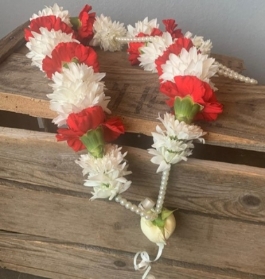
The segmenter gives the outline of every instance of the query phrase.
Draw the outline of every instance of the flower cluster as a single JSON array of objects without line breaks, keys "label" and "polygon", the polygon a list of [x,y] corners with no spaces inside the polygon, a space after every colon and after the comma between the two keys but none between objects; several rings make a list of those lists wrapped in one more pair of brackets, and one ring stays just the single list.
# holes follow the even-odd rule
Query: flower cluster
[{"label": "flower cluster", "polygon": [[[76,152],[82,152],[76,163],[82,168],[85,179],[84,185],[93,188],[91,200],[99,198],[112,199],[141,216],[141,226],[142,230],[149,240],[155,243],[160,247],[155,261],[160,257],[166,241],[174,231],[176,224],[173,212],[168,210],[163,207],[169,173],[171,165],[184,161],[192,154],[194,140],[204,143],[203,137],[206,133],[198,126],[193,124],[193,120],[203,120],[210,121],[215,120],[222,111],[222,105],[218,102],[214,92],[214,86],[210,79],[217,73],[218,67],[213,59],[208,56],[212,46],[210,41],[204,41],[202,37],[194,36],[188,31],[184,36],[173,19],[162,20],[166,31],[160,30],[156,19],[151,20],[145,19],[136,23],[134,27],[129,25],[127,31],[121,23],[114,21],[103,15],[97,17],[90,6],[86,4],[77,17],[70,17],[67,11],[56,4],[52,7],[47,7],[31,17],[30,24],[25,31],[26,45],[30,51],[26,56],[32,59],[32,63],[44,72],[51,82],[52,93],[47,95],[50,100],[50,108],[58,114],[53,121],[59,127],[56,135],[57,141],[66,141],[69,147]],[[163,126],[156,125],[156,131],[152,133],[154,143],[148,151],[152,156],[151,162],[158,165],[157,172],[163,172],[156,206],[150,199],[146,199],[138,206],[134,205],[119,195],[128,189],[132,183],[126,177],[131,173],[128,169],[128,165],[125,159],[126,153],[121,153],[121,148],[111,142],[126,130],[118,117],[107,117],[110,112],[108,105],[110,98],[104,94],[105,87],[103,80],[105,74],[99,72],[99,66],[96,53],[91,46],[99,46],[105,50],[112,51],[121,50],[124,42],[128,42],[128,57],[132,65],[139,65],[146,70],[158,74],[159,86],[160,91],[167,97],[166,103],[171,108],[171,112],[158,117]],[[150,269],[149,255],[147,260],[137,264],[135,259],[135,269],[141,269],[145,266],[147,270],[143,277],[147,275]],[[136,258],[140,254],[144,257],[145,253],[136,253]]]},{"label": "flower cluster", "polygon": [[218,72],[218,67],[215,63],[214,59],[207,56],[210,52],[212,45],[210,41],[204,41],[203,37],[197,36],[192,37],[190,31],[183,35],[180,29],[176,29],[177,25],[174,20],[164,20],[165,32],[160,31],[155,19],[150,21],[146,18],[142,22],[138,22],[135,27],[129,26],[129,35],[134,38],[148,36],[156,36],[144,42],[129,43],[128,51],[130,64],[139,64],[145,70],[158,73],[160,85],[159,90],[169,98],[166,102],[173,110],[173,115],[165,114],[164,119],[159,116],[159,120],[163,123],[165,130],[157,126],[156,133],[152,133],[154,141],[153,148],[149,149],[149,153],[153,155],[152,162],[159,165],[157,172],[164,171],[170,168],[170,164],[174,164],[183,160],[187,160],[187,156],[191,155],[193,146],[192,141],[196,139],[203,142],[202,136],[205,134],[199,127],[192,124],[193,120],[202,120],[211,121],[216,119],[223,109],[222,105],[218,102],[214,92],[214,84],[209,80]]},{"label": "flower cluster", "polygon": [[132,65],[138,64],[148,71],[158,73],[160,91],[168,97],[166,103],[172,108],[172,112],[158,118],[165,128],[156,127],[156,132],[152,133],[154,141],[149,153],[153,155],[152,162],[159,165],[157,172],[169,170],[171,165],[186,159],[192,152],[194,139],[204,143],[202,137],[205,133],[197,126],[191,123],[195,120],[215,120],[222,111],[222,105],[218,102],[214,92],[214,86],[210,79],[217,73],[218,69],[214,59],[208,56],[212,46],[211,41],[205,41],[199,36],[194,36],[189,32],[183,34],[173,19],[163,20],[165,32],[160,30],[156,19],[139,21],[133,26],[129,25],[127,31],[122,24],[103,15],[97,16],[89,5],[85,5],[78,17],[70,17],[68,13],[56,4],[52,7],[48,7],[31,17],[29,26],[25,31],[25,36],[30,52],[26,55],[32,59],[32,64],[37,66],[44,72],[51,81],[52,93],[47,95],[50,100],[50,108],[58,114],[53,122],[59,126],[57,137],[57,141],[65,141],[75,151],[86,149],[89,154],[83,155],[76,161],[83,169],[83,174],[88,176],[84,186],[93,187],[93,198],[111,198],[128,189],[131,183],[124,177],[130,173],[124,155],[116,145],[106,145],[125,131],[119,117],[108,118],[106,113],[110,113],[108,106],[110,98],[105,95],[103,78],[105,74],[99,72],[99,66],[96,53],[90,46],[99,46],[105,50],[112,51],[121,50],[124,40],[119,40],[126,35],[129,42],[128,47],[129,60]]},{"label": "flower cluster", "polygon": [[107,106],[110,99],[104,93],[105,86],[101,79],[106,75],[99,72],[99,66],[96,53],[91,47],[83,45],[107,36],[103,31],[93,34],[103,24],[109,32],[108,37],[102,44],[105,49],[113,50],[120,49],[118,45],[111,45],[106,47],[106,41],[113,41],[116,35],[124,35],[124,32],[116,22],[112,24],[103,16],[96,18],[95,13],[89,13],[92,8],[86,4],[77,18],[70,18],[69,13],[56,4],[52,7],[48,7],[31,17],[29,26],[25,31],[26,45],[30,51],[27,56],[32,59],[32,64],[39,67],[51,81],[53,93],[46,95],[50,100],[50,108],[57,113],[57,117],[52,121],[59,126],[57,137],[57,141],[65,141],[74,151],[87,150],[87,154],[83,154],[77,162],[83,169],[83,174],[87,176],[84,185],[93,188],[93,198],[112,198],[128,189],[131,183],[124,177],[130,174],[127,163],[124,159],[126,154],[122,154],[120,149],[116,145],[108,144],[117,138],[120,134],[124,133],[124,127],[120,119],[116,117],[108,118],[106,112],[111,113]]}]

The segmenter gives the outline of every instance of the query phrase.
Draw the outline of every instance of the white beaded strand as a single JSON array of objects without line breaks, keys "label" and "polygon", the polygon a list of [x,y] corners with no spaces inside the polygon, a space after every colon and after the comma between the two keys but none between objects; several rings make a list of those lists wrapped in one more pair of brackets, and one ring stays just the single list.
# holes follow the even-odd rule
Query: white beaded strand
[{"label": "white beaded strand", "polygon": [[[117,197],[116,195],[115,201],[126,208],[126,209],[130,210],[140,216],[143,217],[148,220],[154,220],[157,216],[158,215],[154,212],[151,212],[149,210],[146,210],[142,207],[142,208],[128,201],[120,195],[118,195]],[[150,212],[146,212],[148,211]]]},{"label": "white beaded strand", "polygon": [[132,42],[148,42],[152,41],[155,37],[156,36],[148,36],[144,37],[130,37],[132,38],[128,37],[115,37],[115,40],[121,43],[125,43],[124,44]]},{"label": "white beaded strand", "polygon": [[166,193],[167,185],[170,172],[171,166],[170,164],[170,168],[167,170],[163,171],[162,175],[160,188],[155,210],[157,214],[161,213],[163,206]]},{"label": "white beaded strand", "polygon": [[[243,82],[255,85],[258,84],[258,81],[252,78],[247,77],[238,73],[235,71],[216,61],[214,65],[218,65],[219,69],[217,74],[222,75],[231,79],[237,80]],[[115,40],[119,42],[124,44],[132,42],[143,42],[143,43],[147,42],[151,42],[155,36],[148,36],[144,37],[132,37],[134,38],[126,37],[115,37]]]},{"label": "white beaded strand", "polygon": [[254,79],[250,78],[240,74],[233,70],[216,61],[215,64],[216,65],[219,67],[218,74],[221,75],[222,75],[231,79],[234,79],[243,82],[251,84],[258,84],[258,81]]}]

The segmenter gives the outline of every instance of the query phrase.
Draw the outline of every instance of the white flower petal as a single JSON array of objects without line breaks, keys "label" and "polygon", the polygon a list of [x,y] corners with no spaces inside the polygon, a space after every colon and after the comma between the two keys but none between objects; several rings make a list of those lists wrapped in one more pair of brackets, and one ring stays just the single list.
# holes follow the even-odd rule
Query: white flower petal
[{"label": "white flower petal", "polygon": [[81,155],[79,160],[75,161],[83,168],[83,175],[89,175],[85,181],[84,185],[90,187],[94,187],[93,197],[90,199],[103,198],[107,198],[112,199],[116,195],[125,191],[130,187],[131,181],[126,180],[125,176],[131,174],[131,172],[127,170],[128,166],[124,159],[126,153],[122,154],[119,147],[115,145],[109,144],[105,146],[105,154],[103,158],[95,158],[89,154]]},{"label": "white flower petal", "polygon": [[102,48],[106,51],[118,51],[122,49],[123,44],[120,42],[115,40],[115,37],[124,37],[126,34],[126,30],[124,27],[123,23],[116,22],[116,21],[112,22],[111,18],[107,17],[102,14],[101,13],[100,17],[96,17],[93,27],[94,31],[94,36],[91,42],[90,41],[90,45],[95,46],[99,45]]},{"label": "white flower petal", "polygon": [[58,31],[54,31],[53,28],[50,32],[45,28],[41,27],[40,29],[40,33],[32,32],[33,35],[26,44],[27,48],[31,51],[25,55],[29,58],[32,59],[32,65],[38,66],[37,67],[42,71],[42,61],[46,56],[51,56],[51,52],[52,52],[56,45],[62,42],[79,42],[72,38],[72,34],[68,34],[64,33],[60,30]]},{"label": "white flower petal", "polygon": [[53,93],[46,96],[50,99],[50,109],[57,112],[58,116],[52,121],[59,126],[64,125],[69,114],[72,113],[77,113],[86,108],[98,105],[102,107],[106,112],[110,112],[107,107],[110,98],[105,96],[104,91],[104,83],[100,81],[105,75],[105,73],[94,73],[93,68],[83,64],[77,64],[73,62],[68,64],[68,68],[63,68],[61,73],[56,72],[52,77],[54,83],[49,85],[53,88]]},{"label": "white flower petal", "polygon": [[42,10],[37,13],[39,14],[33,14],[31,18],[29,19],[31,20],[39,17],[46,16],[54,15],[55,16],[61,18],[61,20],[67,24],[67,25],[71,26],[69,13],[67,10],[63,10],[63,7],[59,7],[58,4],[53,4],[55,5],[47,7]]},{"label": "white flower petal", "polygon": [[215,60],[212,58],[207,57],[209,56],[197,52],[197,47],[193,47],[188,51],[183,48],[178,56],[174,54],[170,54],[168,59],[165,64],[161,65],[163,73],[160,78],[165,81],[170,81],[174,82],[174,76],[184,76],[188,75],[195,76],[204,81],[209,83],[211,77],[215,75],[218,70],[218,66],[214,64]]}]

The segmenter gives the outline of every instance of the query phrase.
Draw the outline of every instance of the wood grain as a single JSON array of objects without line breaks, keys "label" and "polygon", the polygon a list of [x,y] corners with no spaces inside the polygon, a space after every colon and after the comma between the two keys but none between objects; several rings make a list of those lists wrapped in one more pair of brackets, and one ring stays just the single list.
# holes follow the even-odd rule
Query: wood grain
[{"label": "wood grain", "polygon": [[[61,242],[57,240],[29,235],[15,234],[0,232],[0,266],[15,268],[20,271],[29,272],[36,275],[48,277],[54,279],[91,278],[95,279],[102,278],[130,278],[135,279],[140,278],[140,272],[133,269],[133,254],[109,249],[104,249],[99,247],[83,245],[72,243]],[[240,273],[234,273],[232,277],[225,275],[227,271],[211,268],[206,269],[202,266],[185,266],[180,262],[164,259],[154,264],[150,273],[162,279],[174,278],[183,279],[199,279],[203,278],[208,279],[214,279],[218,278],[223,279],[250,278],[258,278],[258,276]],[[45,257],[45,262],[42,261]]]},{"label": "wood grain", "polygon": [[[80,197],[39,190],[26,189],[15,183],[1,184],[0,209],[0,230],[51,238],[66,242],[72,242],[84,245],[92,245],[126,252],[135,253],[140,249],[148,250],[153,258],[157,250],[155,245],[147,241],[145,237],[141,232],[139,226],[139,217],[132,213],[129,218],[117,204],[105,201],[89,202],[88,197]],[[230,269],[235,272],[252,273],[265,276],[264,255],[265,244],[263,240],[265,229],[265,225],[252,224],[217,218],[186,212],[179,211],[175,214],[177,221],[177,228],[176,232],[169,242],[163,254],[163,258],[170,260],[185,262],[196,265],[210,266],[222,269]]]},{"label": "wood grain", "polygon": [[[159,93],[157,75],[144,71],[138,67],[131,67],[126,59],[126,53],[122,52],[110,54],[101,51],[99,54],[99,60],[101,63],[101,71],[106,72],[105,82],[107,89],[106,94],[111,96],[110,108],[114,115],[121,115],[128,131],[150,135],[155,128],[157,121],[158,112],[162,113],[168,110],[165,104],[165,97]],[[263,128],[265,124],[264,110],[265,100],[264,86],[254,86],[230,81],[232,80],[216,79],[216,84],[219,89],[217,94],[219,99],[224,105],[224,113],[219,117],[217,121],[210,123],[200,123],[209,134],[207,141],[210,144],[224,146],[228,146],[264,152],[265,132]],[[43,73],[30,65],[30,61],[23,54],[15,53],[5,63],[0,64],[0,109],[10,111],[18,112],[38,117],[49,118],[55,118],[55,113],[49,110],[49,104],[46,94],[51,93],[51,89]],[[23,68],[22,73],[19,68]]]},{"label": "wood grain", "polygon": [[9,56],[15,51],[19,48],[25,44],[24,33],[24,29],[29,25],[29,21],[28,21],[23,24],[19,26],[18,27],[3,38],[0,41],[0,63],[1,63]]},{"label": "wood grain", "polygon": [[[189,160],[174,166],[171,174],[166,202],[167,206],[232,218],[237,218],[254,222],[265,222],[265,169],[240,165],[194,159]],[[57,143],[53,134],[14,129],[2,128],[0,132],[0,178],[28,183],[48,187],[68,191],[78,192],[90,197],[90,188],[84,187],[81,169],[74,161],[78,159],[79,155],[75,153],[64,143]],[[128,152],[127,158],[129,162],[130,170],[134,173],[129,177],[133,182],[132,187],[124,194],[131,199],[140,201],[147,195],[155,200],[158,193],[160,174],[155,174],[157,166],[150,162],[150,156],[146,151],[136,148],[124,147],[123,150]]]}]

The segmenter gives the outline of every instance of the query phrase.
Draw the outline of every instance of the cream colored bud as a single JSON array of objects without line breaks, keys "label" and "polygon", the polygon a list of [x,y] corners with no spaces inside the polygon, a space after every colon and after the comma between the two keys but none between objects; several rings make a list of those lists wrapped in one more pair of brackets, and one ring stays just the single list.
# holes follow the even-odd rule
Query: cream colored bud
[{"label": "cream colored bud", "polygon": [[166,244],[166,240],[171,236],[174,231],[176,227],[176,221],[173,212],[168,216],[168,217],[164,219],[164,223],[163,227],[158,227],[160,226],[155,225],[153,221],[147,220],[143,217],[141,219],[141,227],[142,231],[147,238],[152,242],[157,243],[161,243]]}]

